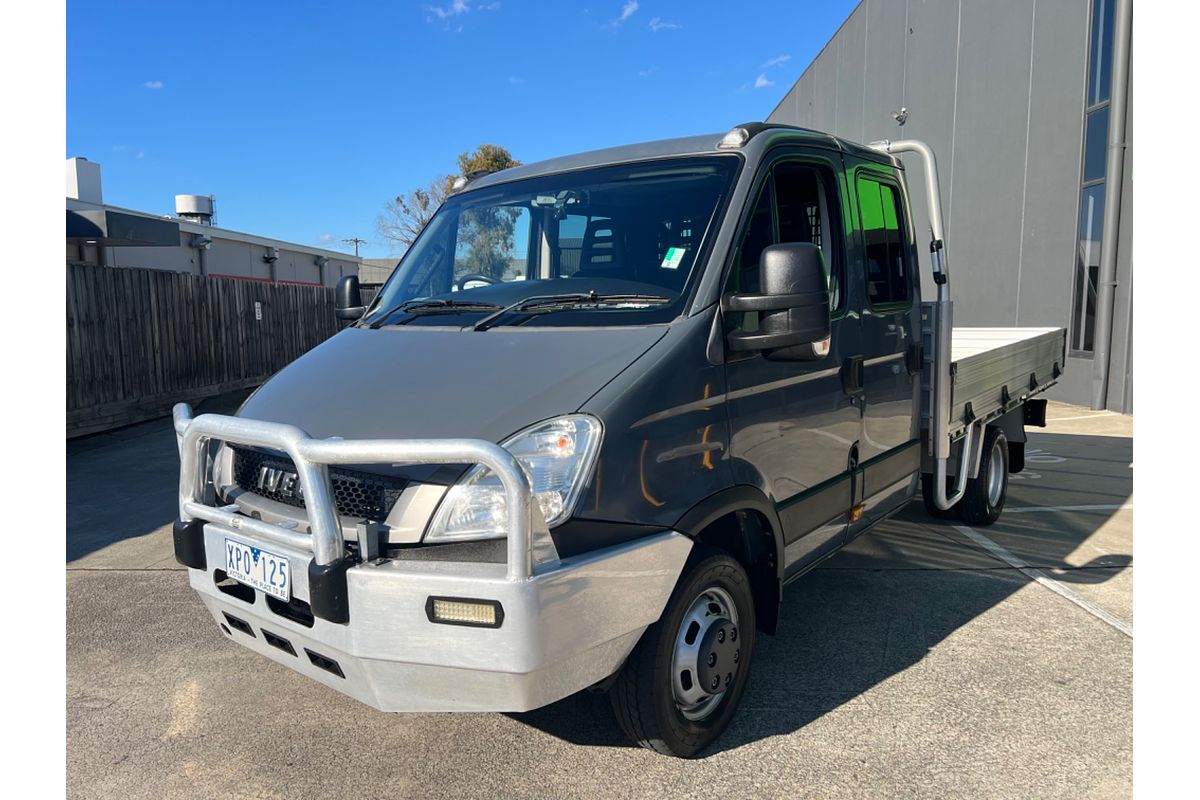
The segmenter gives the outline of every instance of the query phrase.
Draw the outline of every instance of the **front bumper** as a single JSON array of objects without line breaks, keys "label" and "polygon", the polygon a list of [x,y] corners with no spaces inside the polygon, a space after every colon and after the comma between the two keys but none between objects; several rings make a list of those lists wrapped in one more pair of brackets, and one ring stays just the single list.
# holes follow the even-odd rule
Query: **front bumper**
[{"label": "front bumper", "polygon": [[[316,617],[308,626],[281,614],[256,590],[249,604],[220,590],[211,570],[188,569],[190,582],[230,639],[382,711],[525,711],[551,703],[604,679],[618,669],[646,628],[660,617],[693,543],[684,535],[671,532],[564,560],[520,583],[505,579],[504,565],[451,562],[388,562],[355,566],[346,571],[350,622],[341,625]],[[477,628],[430,622],[425,611],[429,596],[498,600],[504,611],[500,628]],[[307,553],[272,544],[269,549],[291,561],[294,598],[307,599]],[[246,536],[210,523],[203,532],[208,565],[223,565],[225,537],[248,541]],[[230,624],[226,614],[247,625],[253,636]],[[291,652],[270,643],[272,637],[288,642]]]},{"label": "front bumper", "polygon": [[[689,537],[670,531],[560,561],[542,525],[535,533],[528,483],[512,455],[493,444],[471,440],[381,441],[316,440],[294,427],[212,415],[193,418],[182,404],[175,410],[181,457],[180,520],[176,525],[176,556],[188,569],[190,583],[227,635],[253,650],[383,711],[522,711],[540,707],[601,681],[618,669],[646,628],[660,617],[692,548]],[[362,560],[346,546],[333,509],[325,465],[332,463],[438,463],[481,463],[497,472],[506,490],[508,513],[507,563],[381,559]],[[205,460],[209,439],[254,444],[287,451],[298,468],[307,503],[308,530],[281,527],[206,503]],[[288,558],[293,602],[290,606],[223,578],[226,537]],[[425,610],[430,597],[498,601],[504,612],[499,628],[478,628],[432,622]]]}]

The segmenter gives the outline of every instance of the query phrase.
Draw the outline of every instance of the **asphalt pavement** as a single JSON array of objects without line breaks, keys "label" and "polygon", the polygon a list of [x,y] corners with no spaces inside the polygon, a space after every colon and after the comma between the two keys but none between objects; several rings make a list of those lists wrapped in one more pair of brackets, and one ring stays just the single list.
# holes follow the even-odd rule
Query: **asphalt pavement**
[{"label": "asphalt pavement", "polygon": [[67,790],[73,798],[198,798],[791,797],[1128,797],[1132,781],[1132,418],[1051,403],[1049,428],[1030,431],[1026,472],[1013,476],[1006,512],[996,526],[978,528],[928,519],[918,503],[859,539],[786,590],[779,636],[761,637],[746,695],[732,726],[710,751],[692,762],[671,759],[626,744],[602,695],[584,693],[526,714],[383,714],[235,645],[219,632],[173,559],[171,545],[178,463],[168,419],[68,443],[67,616]]}]

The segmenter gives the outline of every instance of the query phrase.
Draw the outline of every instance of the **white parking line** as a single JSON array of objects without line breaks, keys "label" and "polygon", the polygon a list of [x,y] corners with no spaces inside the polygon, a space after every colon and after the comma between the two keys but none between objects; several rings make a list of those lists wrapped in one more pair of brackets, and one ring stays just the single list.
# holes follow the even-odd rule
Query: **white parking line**
[{"label": "white parking line", "polygon": [[1096,511],[1119,510],[1133,510],[1133,503],[1128,504],[1106,505],[1101,504],[1087,505],[1052,506],[1032,506],[1026,507],[1004,508],[1004,514],[1052,511]]},{"label": "white parking line", "polygon": [[961,525],[952,525],[953,528],[1011,566],[1019,570],[1037,582],[1075,604],[1102,621],[1108,624],[1127,636],[1133,638],[1132,627],[1110,613],[1080,596],[1063,584],[1055,580],[1040,570],[1027,564],[1008,550],[972,528]]}]

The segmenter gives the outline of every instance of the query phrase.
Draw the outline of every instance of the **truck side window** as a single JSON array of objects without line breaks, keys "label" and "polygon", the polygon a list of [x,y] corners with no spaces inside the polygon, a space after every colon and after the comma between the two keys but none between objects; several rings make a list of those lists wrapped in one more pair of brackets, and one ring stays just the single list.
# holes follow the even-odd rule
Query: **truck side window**
[{"label": "truck side window", "polygon": [[900,223],[901,215],[898,193],[894,187],[866,177],[860,177],[857,182],[864,241],[866,266],[866,280],[868,300],[872,305],[907,302],[909,298],[909,284],[903,233]]},{"label": "truck side window", "polygon": [[738,250],[734,272],[731,278],[734,282],[733,289],[740,292],[757,292],[759,287],[758,274],[758,266],[762,251],[775,242],[774,227],[772,217],[772,185],[769,179],[764,185],[757,202],[746,233]]},{"label": "truck side window", "polygon": [[841,257],[837,251],[838,235],[831,227],[828,184],[822,171],[809,165],[797,163],[783,163],[776,167],[774,177],[780,243],[802,242],[815,244],[821,249],[828,273],[831,311],[836,311],[840,306],[842,280]]},{"label": "truck side window", "polygon": [[[763,249],[775,243],[806,242],[815,244],[822,250],[829,276],[831,310],[836,311],[841,305],[842,270],[840,253],[837,247],[839,234],[831,217],[831,181],[820,168],[805,163],[785,162],[776,166],[762,190],[738,250],[726,289],[730,292],[757,292],[759,287],[758,264]],[[730,314],[730,322],[734,329],[757,330],[757,312]]]}]

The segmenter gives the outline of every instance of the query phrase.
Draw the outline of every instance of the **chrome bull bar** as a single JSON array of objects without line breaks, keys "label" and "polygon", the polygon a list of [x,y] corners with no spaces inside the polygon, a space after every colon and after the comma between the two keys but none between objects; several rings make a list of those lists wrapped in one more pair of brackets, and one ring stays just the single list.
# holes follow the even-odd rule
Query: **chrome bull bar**
[{"label": "chrome bull bar", "polygon": [[[493,442],[469,439],[356,440],[315,438],[296,426],[222,415],[204,414],[194,417],[189,405],[181,402],[172,409],[181,462],[176,550],[179,556],[179,528],[200,528],[194,521],[205,521],[313,553],[312,572],[341,567],[344,586],[344,569],[350,566],[327,467],[333,464],[480,464],[497,474],[506,495],[507,563],[506,576],[509,581],[525,581],[532,576],[533,501],[531,487],[523,469],[511,453]],[[218,508],[204,502],[207,485],[207,457],[209,440],[270,448],[285,452],[294,463],[304,495],[309,534],[234,513],[230,507]]]}]

